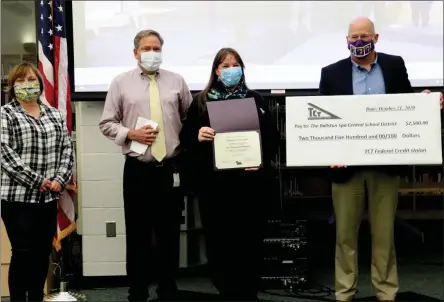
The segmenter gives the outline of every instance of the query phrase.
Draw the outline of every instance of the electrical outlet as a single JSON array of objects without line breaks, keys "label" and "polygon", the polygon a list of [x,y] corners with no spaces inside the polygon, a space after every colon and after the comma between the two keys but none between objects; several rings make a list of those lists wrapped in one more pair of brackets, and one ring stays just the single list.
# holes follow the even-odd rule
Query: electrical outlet
[{"label": "electrical outlet", "polygon": [[114,221],[107,221],[106,224],[106,237],[116,237],[116,222]]}]

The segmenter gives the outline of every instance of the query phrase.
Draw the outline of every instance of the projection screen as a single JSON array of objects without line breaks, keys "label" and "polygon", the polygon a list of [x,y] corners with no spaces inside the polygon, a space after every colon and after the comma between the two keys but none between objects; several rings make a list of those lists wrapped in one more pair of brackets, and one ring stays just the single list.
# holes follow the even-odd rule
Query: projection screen
[{"label": "projection screen", "polygon": [[378,51],[402,56],[405,60],[412,86],[443,86],[443,1],[437,1],[225,1],[72,1],[73,15],[75,92],[94,92],[107,91],[110,83],[115,76],[136,67],[136,61],[133,55],[133,40],[138,30],[153,29],[161,33],[165,40],[163,51],[164,62],[162,68],[177,72],[185,78],[191,90],[201,90],[207,83],[213,58],[221,47],[232,47],[239,51],[246,65],[247,84],[254,89],[314,89],[318,87],[322,67],[347,57],[349,53],[346,44],[346,38],[349,22],[358,17],[368,17],[373,20],[380,38],[376,46]]}]

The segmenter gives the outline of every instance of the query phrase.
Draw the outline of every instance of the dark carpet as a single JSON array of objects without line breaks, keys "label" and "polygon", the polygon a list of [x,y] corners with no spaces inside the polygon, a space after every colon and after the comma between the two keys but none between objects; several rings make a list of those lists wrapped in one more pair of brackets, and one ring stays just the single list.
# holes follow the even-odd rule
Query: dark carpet
[{"label": "dark carpet", "polygon": [[[439,299],[420,294],[412,292],[401,292],[403,293],[398,293],[396,301],[423,301],[442,301]],[[376,297],[374,295],[373,297],[358,298],[354,300],[356,301],[377,301]]]},{"label": "dark carpet", "polygon": [[[399,229],[396,235],[397,241],[398,266],[400,291],[396,301],[444,301],[443,232],[443,222],[439,221],[433,224],[429,223],[422,225],[418,222],[414,223],[425,232],[425,241],[421,242],[406,229]],[[320,225],[310,228],[310,259],[311,267],[310,288],[301,289],[294,293],[283,290],[268,290],[259,294],[259,299],[263,301],[284,301],[289,302],[298,301],[334,301],[334,271],[333,267],[334,257],[334,226],[326,228]],[[182,300],[189,301],[220,301],[216,290],[206,275],[203,271],[199,273],[184,273],[178,280],[178,285],[183,294]],[[103,281],[85,282],[79,287],[89,301],[126,301],[128,290],[125,277],[118,282]],[[375,301],[374,292],[371,280],[370,267],[370,253],[371,249],[367,235],[369,231],[364,225],[361,236],[364,240],[360,240],[358,291],[356,301]],[[154,287],[150,298],[156,298]],[[10,300],[2,297],[1,302]]]},{"label": "dark carpet", "polygon": [[[183,290],[179,292],[181,301],[219,301],[221,300],[217,294],[211,294],[207,293],[197,292]],[[432,297],[413,292],[403,292],[398,294],[396,300],[401,302],[406,301],[413,301],[417,302],[422,301],[440,301],[442,300]],[[308,300],[310,299],[324,301],[332,301],[331,298],[321,297],[310,297],[300,294],[294,295],[288,295],[288,297],[293,299],[298,298]],[[286,298],[284,294],[274,295],[269,295],[268,299],[262,301],[272,301],[281,300]],[[353,301],[364,301],[369,302],[378,301],[374,295],[369,297],[357,298]]]}]

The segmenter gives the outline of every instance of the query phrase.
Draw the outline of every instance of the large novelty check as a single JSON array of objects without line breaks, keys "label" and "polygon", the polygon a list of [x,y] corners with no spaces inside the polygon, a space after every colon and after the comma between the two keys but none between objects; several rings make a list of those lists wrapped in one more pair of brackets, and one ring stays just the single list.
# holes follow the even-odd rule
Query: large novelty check
[{"label": "large novelty check", "polygon": [[442,164],[441,125],[440,116],[439,93],[426,94],[422,93],[414,94],[399,94],[377,95],[290,97],[286,98],[286,146],[287,166],[329,166],[335,164],[352,165],[402,165],[425,164]]}]

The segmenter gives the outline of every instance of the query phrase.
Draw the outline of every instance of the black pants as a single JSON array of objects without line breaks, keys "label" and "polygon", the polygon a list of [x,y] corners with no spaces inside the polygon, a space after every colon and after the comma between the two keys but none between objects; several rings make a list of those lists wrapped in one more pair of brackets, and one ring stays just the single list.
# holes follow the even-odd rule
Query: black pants
[{"label": "black pants", "polygon": [[10,293],[10,301],[26,301],[26,296],[28,293],[28,301],[43,301],[43,291],[48,272],[49,262],[49,258],[52,248],[52,242],[56,231],[57,221],[57,202],[43,203],[32,203],[10,202],[2,200],[1,205],[1,214],[12,248],[12,255],[10,264],[8,280]]},{"label": "black pants", "polygon": [[264,209],[264,205],[267,201],[267,195],[262,190],[267,184],[263,184],[263,178],[260,172],[229,171],[230,172],[218,172],[212,181],[211,190],[200,196],[200,205],[201,217],[206,236],[208,264],[210,275],[214,285],[219,292],[222,300],[227,301],[256,301],[259,288],[261,267],[263,256],[262,247],[264,228],[266,224]]},{"label": "black pants", "polygon": [[178,171],[169,161],[165,162],[163,166],[156,166],[150,163],[144,163],[132,158],[127,158],[124,169],[123,184],[124,203],[126,234],[127,268],[127,275],[129,283],[129,292],[128,301],[145,301],[148,297],[148,286],[152,283],[157,283],[159,299],[173,300],[177,290],[175,279],[179,264],[179,243],[181,216],[183,205],[183,194],[180,188],[173,187],[173,174]]}]

